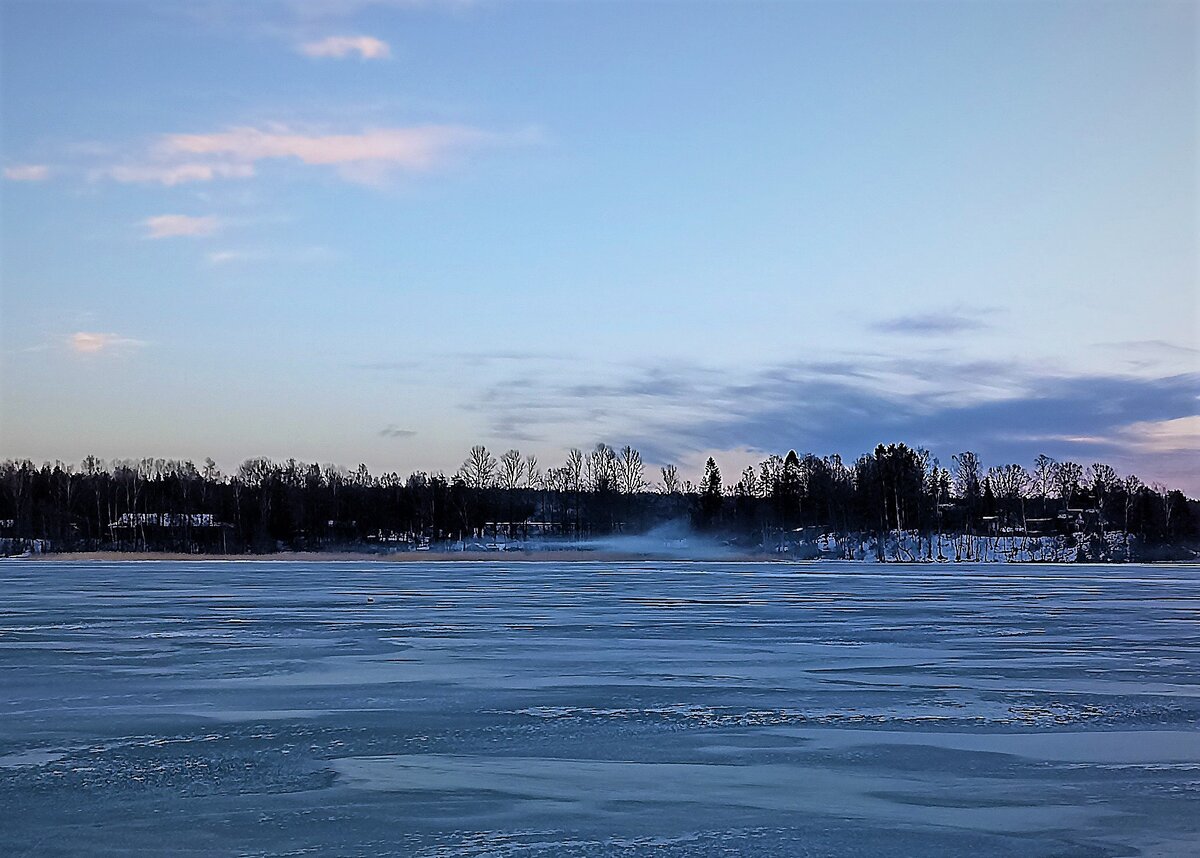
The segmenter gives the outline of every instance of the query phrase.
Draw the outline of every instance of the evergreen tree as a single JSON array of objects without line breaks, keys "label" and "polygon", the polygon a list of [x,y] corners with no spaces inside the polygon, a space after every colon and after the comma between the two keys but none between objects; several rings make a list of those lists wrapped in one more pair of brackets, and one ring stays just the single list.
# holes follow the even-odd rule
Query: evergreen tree
[{"label": "evergreen tree", "polygon": [[700,498],[701,526],[705,529],[712,529],[718,521],[723,501],[722,492],[722,479],[720,471],[714,459],[710,457],[706,462],[704,474],[701,485]]}]

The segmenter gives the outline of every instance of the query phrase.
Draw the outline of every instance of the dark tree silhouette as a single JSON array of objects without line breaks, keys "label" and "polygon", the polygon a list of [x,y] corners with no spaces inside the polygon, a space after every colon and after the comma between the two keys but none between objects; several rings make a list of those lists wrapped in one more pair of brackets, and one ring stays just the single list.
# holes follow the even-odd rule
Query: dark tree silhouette
[{"label": "dark tree silhouette", "polygon": [[573,448],[563,465],[539,472],[536,457],[509,450],[497,461],[482,444],[473,448],[454,478],[425,473],[372,475],[363,464],[351,471],[331,465],[251,458],[226,475],[208,458],[199,469],[192,462],[158,459],[102,461],[90,455],[78,465],[9,460],[0,464],[0,553],[58,550],[176,551],[198,553],[247,553],[351,547],[375,550],[414,550],[434,545],[485,548],[497,541],[572,540],[614,532],[640,533],[670,521],[690,520],[698,527],[744,547],[764,551],[812,551],[813,540],[825,533],[835,556],[862,556],[863,552],[902,559],[975,559],[982,538],[1033,559],[1190,559],[1197,556],[1200,506],[1176,490],[1146,484],[1098,462],[1088,468],[1039,456],[1031,474],[1015,463],[984,469],[979,457],[969,451],[955,456],[953,475],[926,451],[896,443],[879,446],[847,467],[839,457],[787,451],[745,469],[727,495],[716,460],[709,457],[699,487],[680,480],[675,466],[662,466],[662,483],[655,492],[647,489],[640,452],[597,444],[587,456]]}]

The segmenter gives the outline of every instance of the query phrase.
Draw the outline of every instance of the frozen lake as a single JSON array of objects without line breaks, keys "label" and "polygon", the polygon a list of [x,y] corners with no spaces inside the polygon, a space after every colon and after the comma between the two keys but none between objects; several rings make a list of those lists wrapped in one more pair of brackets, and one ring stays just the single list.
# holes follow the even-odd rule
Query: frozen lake
[{"label": "frozen lake", "polygon": [[521,563],[49,562],[0,562],[0,853],[7,855],[765,855],[1194,856],[1200,853],[1200,567],[787,565],[759,563]]}]

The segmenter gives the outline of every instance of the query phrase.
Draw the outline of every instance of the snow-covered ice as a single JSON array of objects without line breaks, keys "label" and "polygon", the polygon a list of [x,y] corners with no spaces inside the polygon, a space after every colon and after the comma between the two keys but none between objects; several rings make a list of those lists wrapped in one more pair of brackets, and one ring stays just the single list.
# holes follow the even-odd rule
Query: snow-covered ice
[{"label": "snow-covered ice", "polygon": [[834,855],[1159,856],[1200,854],[1200,566],[890,565],[687,562],[496,562],[371,563],[10,561],[0,567],[0,853],[17,855]]}]

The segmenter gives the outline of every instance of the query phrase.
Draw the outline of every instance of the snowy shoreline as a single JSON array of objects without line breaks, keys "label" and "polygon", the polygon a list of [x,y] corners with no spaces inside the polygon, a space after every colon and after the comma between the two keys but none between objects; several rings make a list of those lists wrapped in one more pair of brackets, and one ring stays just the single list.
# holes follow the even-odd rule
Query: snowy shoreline
[{"label": "snowy shoreline", "polygon": [[793,564],[833,563],[923,565],[942,565],[954,563],[1003,564],[1100,564],[1117,566],[1132,563],[1162,563],[1197,562],[1200,558],[1193,556],[1147,558],[1129,557],[1119,550],[1099,552],[1099,556],[1062,543],[1034,548],[1016,544],[1007,538],[973,537],[967,540],[943,536],[940,542],[926,539],[887,539],[881,552],[873,538],[802,543],[785,551],[758,551],[708,544],[690,549],[686,546],[648,547],[626,550],[611,547],[612,540],[597,541],[596,546],[546,547],[500,550],[436,550],[383,552],[367,550],[285,551],[257,554],[217,554],[141,551],[132,552],[98,551],[47,552],[5,557],[0,560],[69,561],[73,562],[218,561],[424,563],[433,562],[504,562],[527,563],[677,561],[688,562],[771,562]]}]

